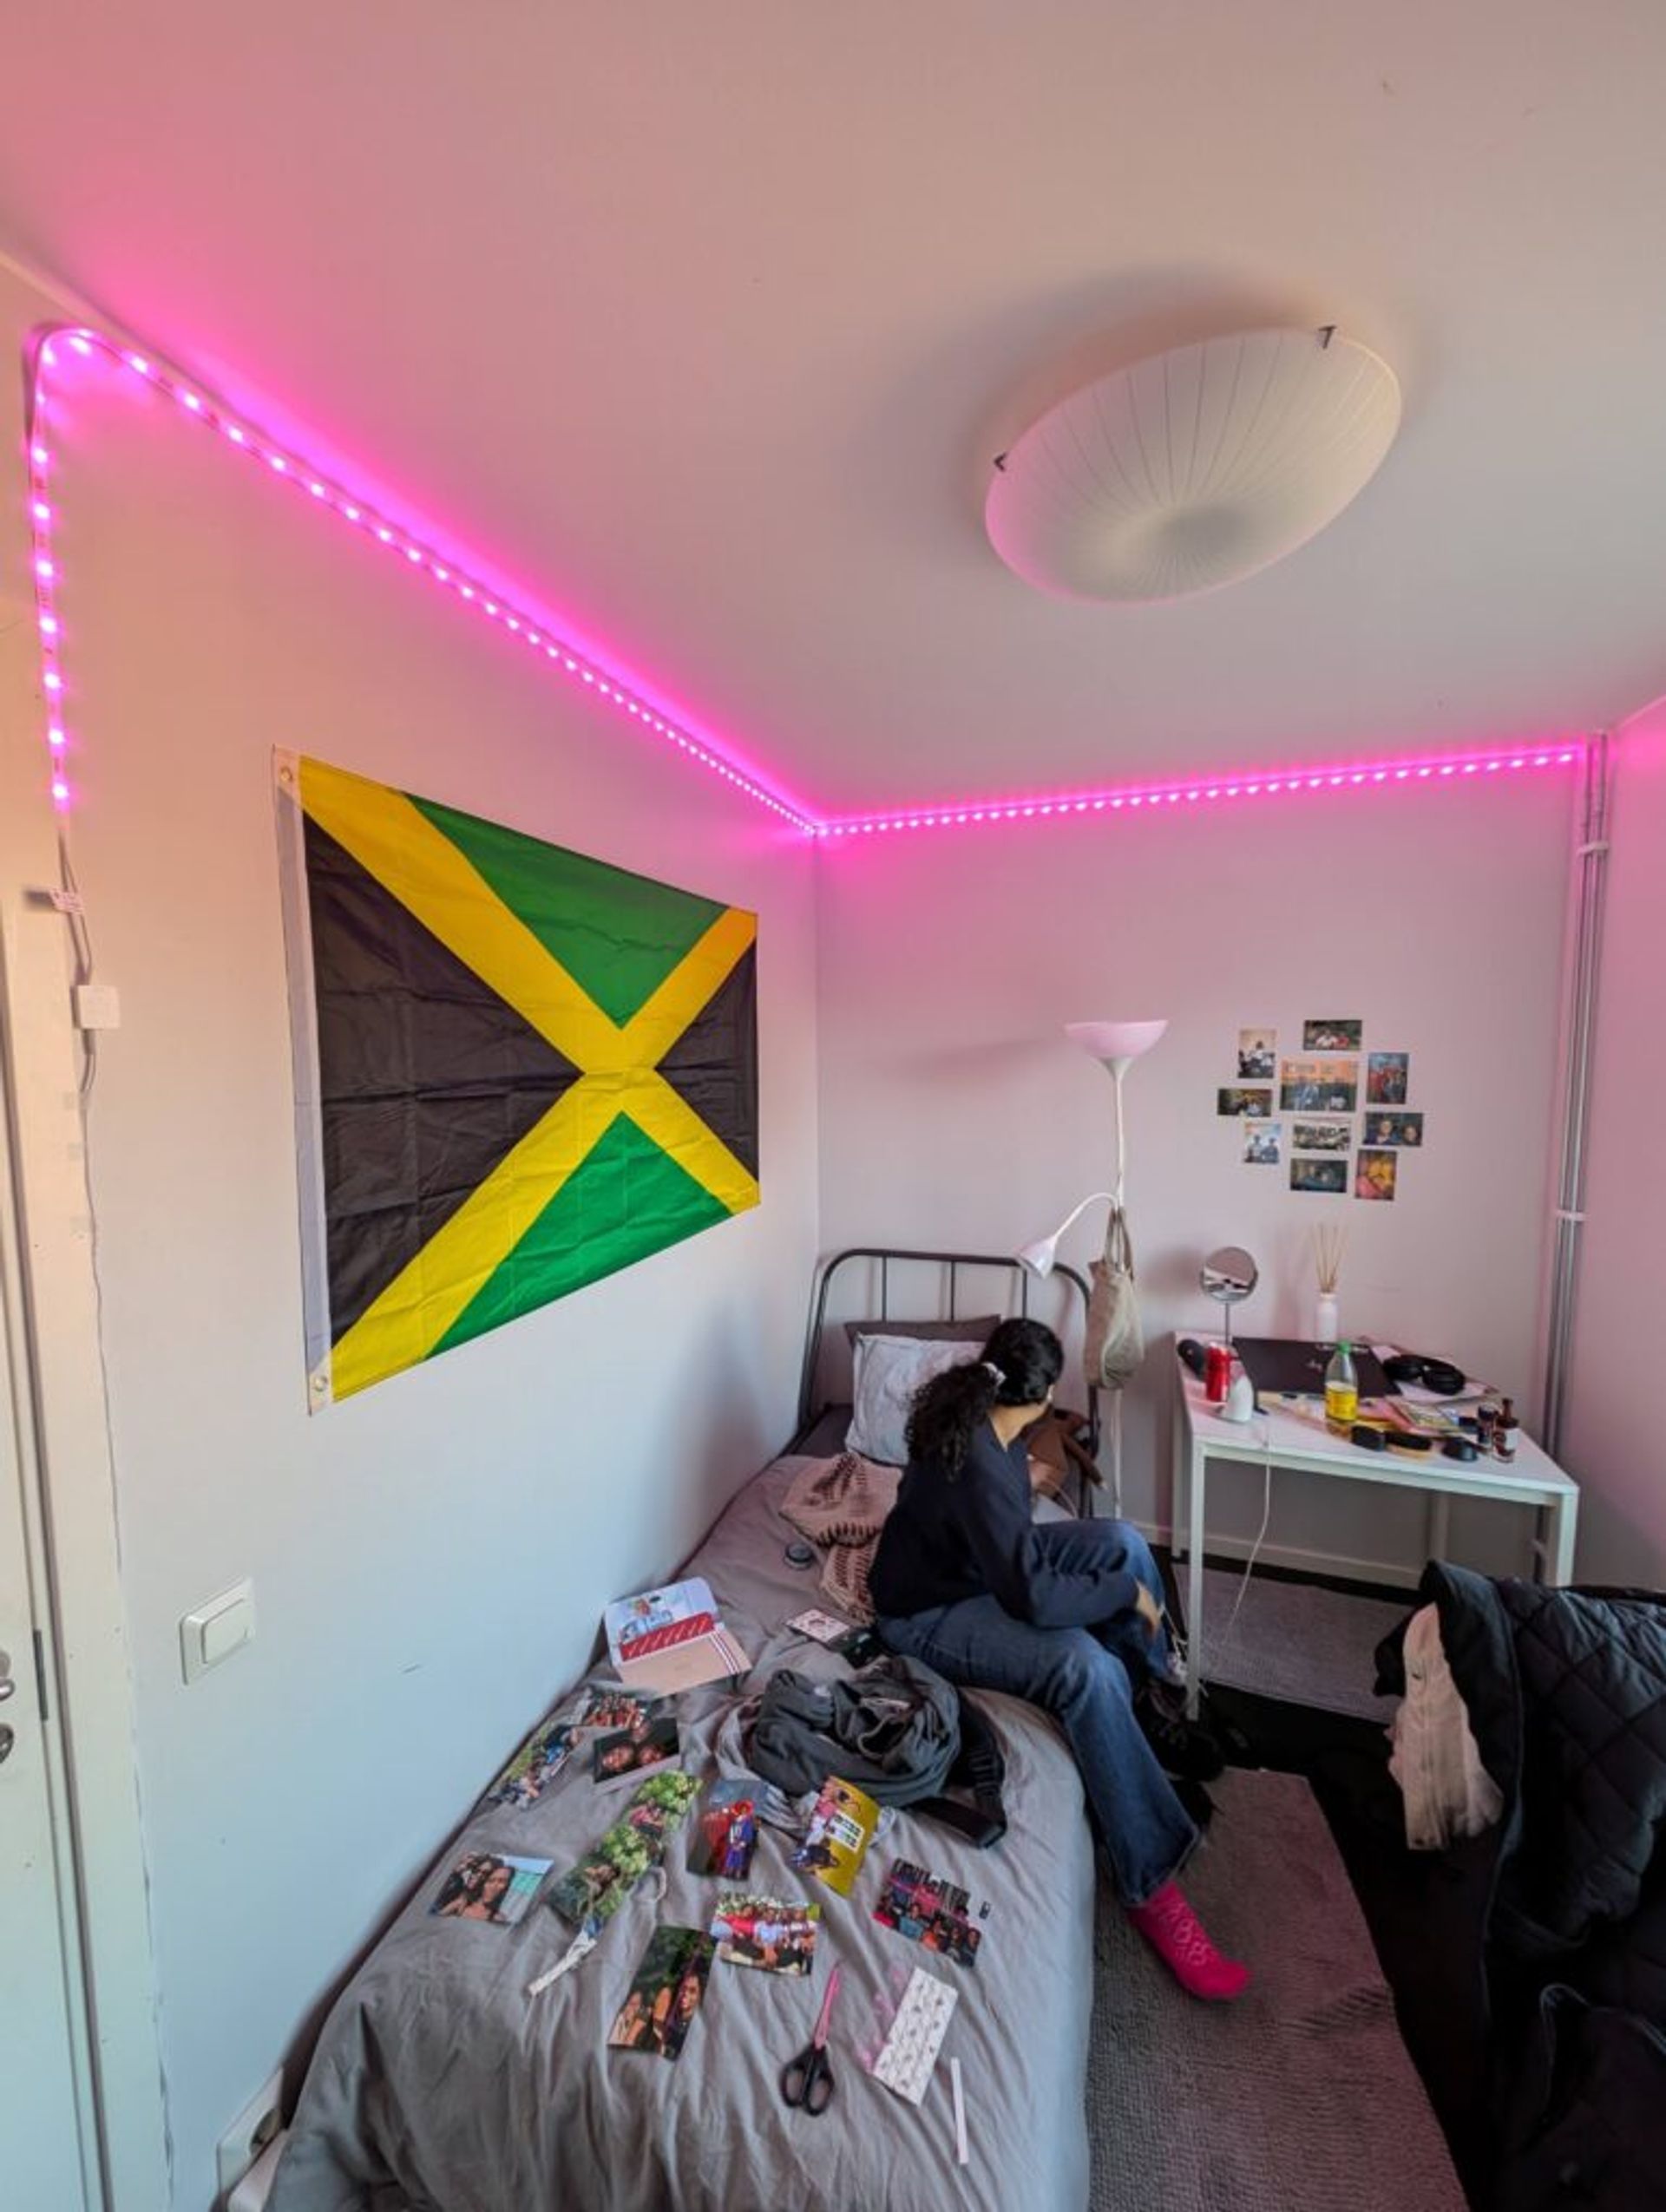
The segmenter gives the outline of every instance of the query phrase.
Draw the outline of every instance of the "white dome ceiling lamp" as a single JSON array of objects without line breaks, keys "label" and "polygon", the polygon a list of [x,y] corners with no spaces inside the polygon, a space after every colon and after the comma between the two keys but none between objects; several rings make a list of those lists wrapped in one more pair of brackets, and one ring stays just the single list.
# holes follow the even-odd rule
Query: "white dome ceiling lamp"
[{"label": "white dome ceiling lamp", "polygon": [[1006,566],[1040,591],[1070,599],[1139,602],[1177,598],[1242,579],[1296,549],[1336,517],[1369,481],[1390,448],[1401,416],[1400,387],[1391,368],[1370,350],[1328,325],[1317,330],[1265,329],[1190,344],[1131,363],[1079,389],[1040,416],[995,462],[986,501],[986,529]]}]

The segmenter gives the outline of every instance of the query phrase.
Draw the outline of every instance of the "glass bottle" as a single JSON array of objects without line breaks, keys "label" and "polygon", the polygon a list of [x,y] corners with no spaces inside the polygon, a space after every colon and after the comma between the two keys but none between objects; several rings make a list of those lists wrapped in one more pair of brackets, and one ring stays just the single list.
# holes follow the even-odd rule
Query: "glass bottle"
[{"label": "glass bottle", "polygon": [[1338,1436],[1348,1436],[1358,1417],[1359,1396],[1357,1377],[1348,1341],[1341,1339],[1335,1345],[1324,1374],[1325,1417],[1328,1427]]}]

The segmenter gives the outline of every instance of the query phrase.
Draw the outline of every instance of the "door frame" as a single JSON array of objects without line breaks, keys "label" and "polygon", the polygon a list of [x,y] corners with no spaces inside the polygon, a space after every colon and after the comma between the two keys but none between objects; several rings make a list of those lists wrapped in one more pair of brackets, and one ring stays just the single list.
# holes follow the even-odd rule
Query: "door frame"
[{"label": "door frame", "polygon": [[[27,571],[23,501],[10,497],[10,468],[0,492],[0,1012],[3,1125],[0,1132],[0,1411],[18,1436],[42,1672],[56,1744],[54,1824],[63,1906],[73,1925],[87,2028],[83,2061],[96,2171],[120,2212],[167,2212],[170,2183],[154,1975],[134,1750],[134,1716],[120,1566],[114,1466],[101,1342],[95,1239],[88,1182],[66,920],[49,894],[62,880],[56,825],[41,763],[44,704],[33,654],[34,613],[18,588]],[[0,263],[0,331],[26,304],[13,271]],[[0,416],[22,429],[22,409],[8,400]]]}]

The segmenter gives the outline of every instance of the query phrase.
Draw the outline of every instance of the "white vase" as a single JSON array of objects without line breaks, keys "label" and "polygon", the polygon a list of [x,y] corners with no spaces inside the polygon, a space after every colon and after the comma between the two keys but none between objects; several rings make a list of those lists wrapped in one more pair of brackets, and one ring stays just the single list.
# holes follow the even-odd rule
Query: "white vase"
[{"label": "white vase", "polygon": [[1337,1299],[1334,1293],[1321,1292],[1315,1294],[1314,1314],[1314,1336],[1316,1342],[1333,1345],[1338,1339],[1340,1321]]}]

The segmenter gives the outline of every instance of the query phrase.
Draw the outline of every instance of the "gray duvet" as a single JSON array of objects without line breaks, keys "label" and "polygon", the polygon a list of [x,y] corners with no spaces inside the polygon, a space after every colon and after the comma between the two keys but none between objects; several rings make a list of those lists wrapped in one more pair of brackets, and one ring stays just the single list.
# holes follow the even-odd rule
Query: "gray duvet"
[{"label": "gray duvet", "polygon": [[[666,1854],[667,1895],[653,1878],[632,1894],[582,1964],[536,1997],[526,1986],[562,1955],[572,1931],[540,1902],[518,1926],[504,1927],[433,1917],[430,1908],[449,1868],[466,1849],[493,1849],[553,1860],[560,1875],[619,1816],[632,1784],[596,1784],[577,1758],[533,1806],[478,1810],[348,1986],[325,2024],[279,2168],[268,2212],[750,2212],[1082,2211],[1088,2192],[1083,2078],[1092,1991],[1093,1867],[1081,1790],[1062,1738],[1022,1702],[983,1695],[1007,1757],[1007,1837],[981,1853],[941,1826],[900,1812],[871,1850],[848,1900],[789,1866],[790,1839],[764,1829],[749,1888],[818,1901],[823,1912],[813,1976],[804,1981],[718,1962],[679,2060],[606,2047],[606,2034],[656,1924],[706,1925],[719,1883],[685,1871],[692,1816]],[[688,1568],[705,1576],[756,1666],[744,1694],[782,1663],[807,1673],[840,1674],[843,1663],[786,1631],[789,1617],[822,1600],[813,1573],[788,1567],[779,1501],[802,1460],[786,1458],[763,1472],[729,1507]],[[976,1966],[964,1970],[871,1920],[871,1909],[893,1857],[909,1857],[992,1902]],[[868,2077],[857,2052],[880,2040],[880,2012],[916,1965],[951,1983],[961,1996],[924,2104],[915,2109]],[[820,2118],[788,2110],[777,2090],[780,2066],[806,2044],[834,1960],[843,1969],[830,2045],[837,2093]],[[678,1698],[684,1765],[702,1777],[739,1774],[732,1689],[717,1685]],[[955,2163],[949,2058],[962,2067],[971,2163]]]}]

